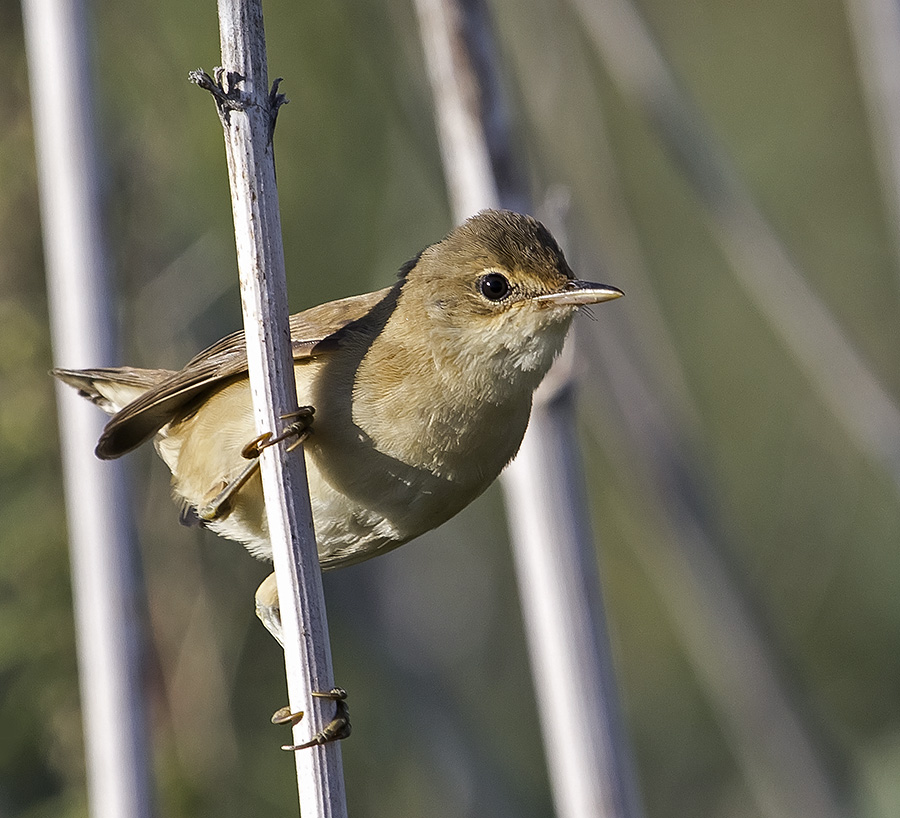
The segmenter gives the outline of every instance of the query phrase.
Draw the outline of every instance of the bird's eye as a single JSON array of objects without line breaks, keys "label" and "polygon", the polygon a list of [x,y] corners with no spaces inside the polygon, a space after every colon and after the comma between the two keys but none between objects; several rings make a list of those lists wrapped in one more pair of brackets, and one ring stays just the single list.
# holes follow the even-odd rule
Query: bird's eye
[{"label": "bird's eye", "polygon": [[479,290],[484,297],[491,301],[500,301],[507,297],[511,291],[511,285],[505,276],[499,273],[494,272],[483,275],[479,280],[478,283]]}]

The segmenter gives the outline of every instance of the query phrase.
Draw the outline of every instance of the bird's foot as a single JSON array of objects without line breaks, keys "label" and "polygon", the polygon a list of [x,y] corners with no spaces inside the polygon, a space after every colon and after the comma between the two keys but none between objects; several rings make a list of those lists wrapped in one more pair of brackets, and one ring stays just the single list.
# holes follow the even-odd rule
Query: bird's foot
[{"label": "bird's foot", "polygon": [[262,450],[292,437],[297,438],[288,446],[287,451],[292,451],[304,441],[310,434],[315,409],[311,406],[303,406],[292,412],[281,416],[283,420],[291,420],[276,437],[270,432],[266,432],[251,440],[242,450],[242,457],[249,459],[255,459],[261,456]]},{"label": "bird's foot", "polygon": [[288,452],[292,451],[310,435],[314,411],[312,406],[304,406],[281,417],[290,421],[276,437],[270,431],[259,435],[244,446],[241,452],[242,456],[250,461],[237,477],[226,483],[209,502],[197,508],[196,515],[203,524],[224,518],[231,512],[233,497],[251,478],[259,468],[262,450],[292,437],[297,438],[288,447]]},{"label": "bird's foot", "polygon": [[[335,714],[331,721],[308,741],[297,745],[283,745],[282,749],[288,751],[295,751],[336,741],[346,739],[351,733],[351,726],[348,706],[346,702],[347,694],[344,689],[336,687],[326,692],[313,691],[312,696],[330,699],[335,701]],[[304,711],[292,712],[289,707],[285,706],[274,713],[271,719],[273,724],[288,724],[293,726],[303,719]]]}]

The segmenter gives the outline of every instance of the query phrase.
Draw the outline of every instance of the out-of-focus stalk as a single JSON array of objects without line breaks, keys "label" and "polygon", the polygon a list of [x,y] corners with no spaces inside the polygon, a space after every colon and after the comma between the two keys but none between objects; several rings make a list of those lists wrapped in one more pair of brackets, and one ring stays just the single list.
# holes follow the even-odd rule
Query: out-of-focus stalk
[{"label": "out-of-focus stalk", "polygon": [[[640,814],[629,747],[624,737],[600,596],[596,559],[584,499],[573,426],[571,391],[563,370],[556,366],[547,379],[559,388],[539,391],[521,451],[502,477],[537,698],[556,811],[561,818],[633,818]],[[492,156],[509,154],[509,134],[495,129],[489,142],[483,120],[486,93],[498,89],[497,76],[485,76],[491,66],[473,58],[475,40],[488,47],[482,50],[495,53],[483,6],[476,2],[457,3],[452,0],[416,0],[423,46],[433,91],[441,150],[454,218],[459,222],[480,209],[503,205],[492,168]]]},{"label": "out-of-focus stalk", "polygon": [[[81,701],[87,765],[89,809],[93,818],[146,818],[152,814],[145,713],[140,664],[141,650],[136,618],[136,550],[131,538],[129,506],[123,464],[101,462],[92,453],[103,425],[100,413],[66,386],[56,384],[70,548]],[[31,90],[54,361],[57,367],[95,366],[116,361],[108,257],[101,217],[86,9],[80,0],[23,0],[23,12]]]}]

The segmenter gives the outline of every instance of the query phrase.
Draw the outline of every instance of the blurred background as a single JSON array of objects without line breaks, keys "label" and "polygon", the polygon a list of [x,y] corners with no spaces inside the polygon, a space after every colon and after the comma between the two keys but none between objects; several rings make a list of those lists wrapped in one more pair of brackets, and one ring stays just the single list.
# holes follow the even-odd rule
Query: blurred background
[{"label": "blurred background", "polygon": [[[867,7],[826,0],[769,0],[743,5],[711,0],[641,0],[639,7],[577,0],[492,0],[492,9],[518,153],[538,208],[558,231],[577,275],[621,286],[629,297],[577,320],[582,453],[619,684],[647,817],[784,815],[772,775],[806,776],[776,753],[785,721],[766,708],[778,691],[844,815],[900,816],[900,427],[894,396],[900,396],[900,263],[889,120],[871,77],[888,24],[866,26]],[[499,488],[438,530],[382,558],[324,576],[337,681],[350,691],[354,734],[342,747],[351,816],[548,816],[552,813]],[[27,77],[19,5],[0,0],[0,141],[0,816],[83,816],[87,810],[68,567]],[[292,310],[388,285],[402,263],[451,227],[415,13],[407,0],[271,1],[265,6],[270,70],[290,100],[277,122],[276,155]],[[208,96],[187,82],[188,70],[219,64],[216,4],[96,2],[91,9],[106,213],[113,245],[122,347],[122,363],[178,368],[198,350],[241,324],[222,132]],[[253,616],[253,591],[269,570],[234,544],[179,524],[164,465],[148,447],[129,456],[146,593],[144,632],[158,811],[166,816],[296,815],[295,772],[269,715],[286,701],[281,650]]]}]

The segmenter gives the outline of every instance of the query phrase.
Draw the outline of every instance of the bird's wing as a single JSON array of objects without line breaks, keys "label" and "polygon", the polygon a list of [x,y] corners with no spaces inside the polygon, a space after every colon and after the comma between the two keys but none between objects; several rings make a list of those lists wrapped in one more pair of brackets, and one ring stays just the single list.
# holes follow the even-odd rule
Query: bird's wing
[{"label": "bird's wing", "polygon": [[164,380],[176,374],[175,371],[158,369],[152,370],[127,367],[117,368],[98,368],[79,370],[55,368],[50,371],[52,375],[77,390],[79,394],[112,415]]},{"label": "bird's wing", "polygon": [[[130,451],[151,438],[165,425],[175,419],[189,416],[208,395],[234,381],[247,377],[247,358],[243,330],[227,336],[198,354],[181,370],[164,379],[118,412],[109,420],[96,447],[96,455],[103,459],[113,459]],[[295,363],[313,359],[327,354],[340,346],[342,330],[365,315],[390,292],[390,287],[382,290],[327,303],[291,316],[290,323],[293,356]]]}]

